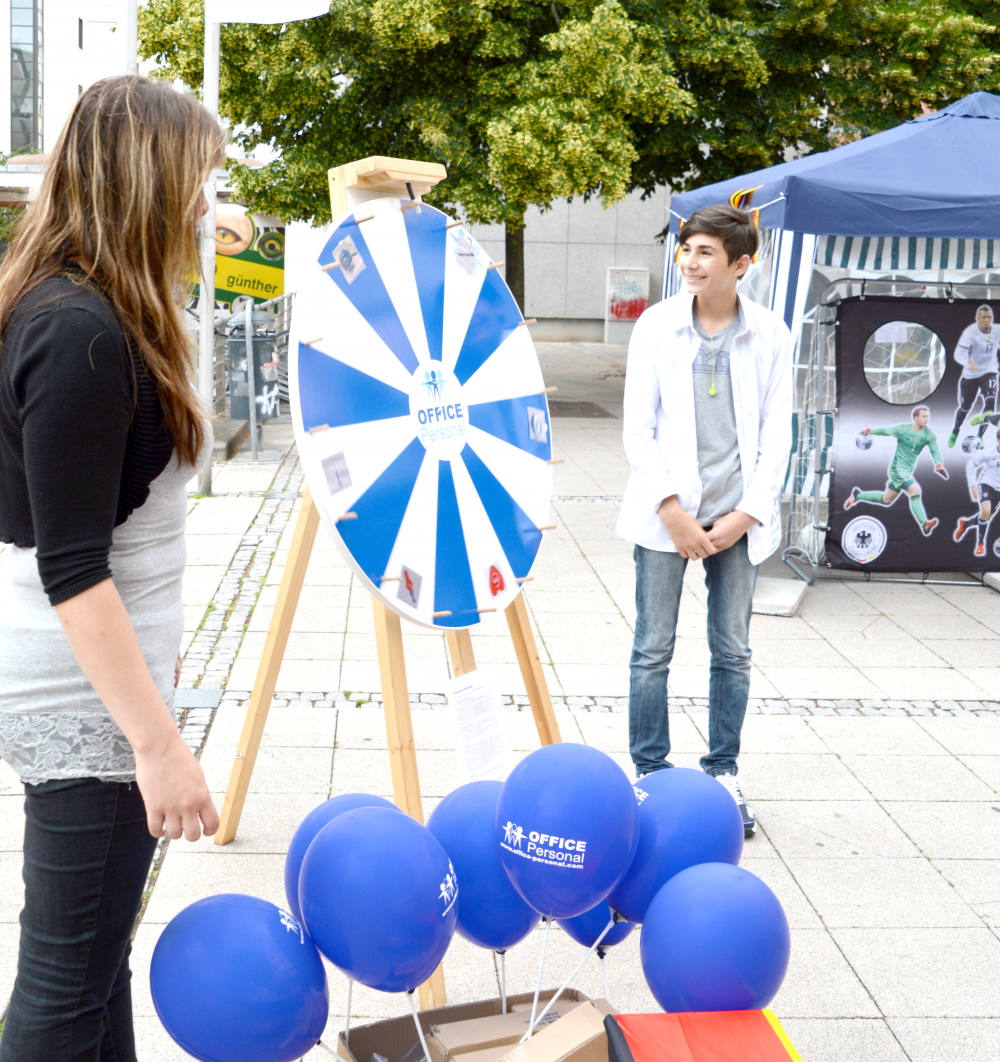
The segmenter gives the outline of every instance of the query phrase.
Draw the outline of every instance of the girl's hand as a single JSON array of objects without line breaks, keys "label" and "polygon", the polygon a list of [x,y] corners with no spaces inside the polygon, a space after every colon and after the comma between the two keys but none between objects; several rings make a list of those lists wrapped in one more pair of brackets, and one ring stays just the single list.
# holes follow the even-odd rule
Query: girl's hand
[{"label": "girl's hand", "polygon": [[136,754],[136,779],[146,807],[148,828],[151,835],[158,838],[165,835],[175,841],[183,835],[188,841],[197,841],[202,834],[213,835],[219,827],[219,815],[211,798],[202,767],[177,733],[164,748]]},{"label": "girl's hand", "polygon": [[[211,799],[202,768],[177,731],[176,724],[152,678],[122,599],[110,577],[54,607],[77,661],[131,745],[136,759],[136,779],[146,807],[149,832],[155,837],[198,839],[202,833],[213,835],[219,826],[219,815]],[[177,680],[180,662],[179,657],[174,669]]]}]

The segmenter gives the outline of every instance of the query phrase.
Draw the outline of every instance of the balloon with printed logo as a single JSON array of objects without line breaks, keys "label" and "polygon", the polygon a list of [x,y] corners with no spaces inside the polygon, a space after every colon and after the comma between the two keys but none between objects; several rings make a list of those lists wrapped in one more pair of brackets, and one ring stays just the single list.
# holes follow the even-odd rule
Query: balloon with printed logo
[{"label": "balloon with printed logo", "polygon": [[767,1007],[781,987],[790,958],[790,935],[786,916],[776,896],[762,880],[746,870],[728,863],[702,863],[679,872],[659,890],[649,906],[640,939],[640,957],[647,983],[660,1006],[667,1012],[754,1010]]},{"label": "balloon with printed logo", "polygon": [[[557,920],[559,925],[576,942],[588,948],[593,947],[615,915],[605,900],[591,909],[573,918]],[[627,938],[636,927],[634,923],[627,921],[619,921],[602,937],[600,947],[605,948],[619,944]]]},{"label": "balloon with printed logo", "polygon": [[223,894],[198,900],[177,914],[162,931],[152,955],[149,985],[157,1015],[168,1033],[182,1049],[202,1062],[290,1062],[309,1052],[318,1042],[328,1019],[329,1001],[325,970],[318,951],[295,918],[267,901],[246,895]]},{"label": "balloon with printed logo", "polygon": [[566,742],[548,745],[530,754],[515,767],[502,786],[496,813],[496,840],[504,868],[520,897],[544,916],[563,920],[584,913],[606,897],[629,868],[639,839],[639,814],[633,790],[623,770],[606,754],[586,745]]},{"label": "balloon with printed logo", "polygon": [[305,267],[298,287],[289,354],[289,393],[298,451],[312,496],[337,547],[366,588],[397,614],[432,628],[467,628],[503,614],[534,565],[548,518],[552,480],[552,441],[545,387],[535,349],[521,313],[499,270],[467,229],[433,207],[382,197],[338,218],[322,233],[320,254]]},{"label": "balloon with printed logo", "polygon": [[289,846],[286,857],[284,878],[286,898],[290,909],[297,919],[301,919],[298,894],[299,873],[306,851],[320,829],[341,814],[360,807],[382,807],[399,811],[396,805],[382,797],[365,793],[347,793],[331,798],[312,810],[305,818],[297,829]]},{"label": "balloon with printed logo", "polygon": [[499,781],[485,780],[463,785],[444,798],[431,815],[427,825],[443,846],[454,866],[461,884],[462,900],[458,906],[457,933],[480,947],[502,951],[514,946],[538,924],[541,916],[518,895],[503,868],[494,834],[497,805],[502,785]]},{"label": "balloon with printed logo", "polygon": [[729,792],[713,777],[699,770],[675,767],[648,773],[633,785],[641,824],[638,848],[629,870],[607,898],[611,906],[632,922],[642,923],[650,903],[661,887],[678,872],[699,863],[716,862],[738,864],[744,845],[744,831],[738,807]]},{"label": "balloon with printed logo", "polygon": [[427,828],[405,814],[387,808],[369,807],[346,812],[322,828],[308,848],[299,874],[299,900],[306,929],[325,956],[349,977],[375,989],[388,992],[411,991],[428,979],[441,961],[455,932],[459,892],[456,873],[443,847]]}]

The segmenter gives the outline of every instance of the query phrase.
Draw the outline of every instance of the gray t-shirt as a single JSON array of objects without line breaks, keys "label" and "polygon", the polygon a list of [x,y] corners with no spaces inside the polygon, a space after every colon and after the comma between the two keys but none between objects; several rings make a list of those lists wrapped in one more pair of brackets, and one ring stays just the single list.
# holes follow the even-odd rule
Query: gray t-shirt
[{"label": "gray t-shirt", "polygon": [[696,519],[704,528],[735,509],[743,494],[743,486],[730,367],[730,352],[734,338],[743,326],[742,309],[726,328],[710,337],[695,314],[692,321],[702,343],[693,365],[693,385],[696,421],[699,474],[702,481],[702,497]]}]

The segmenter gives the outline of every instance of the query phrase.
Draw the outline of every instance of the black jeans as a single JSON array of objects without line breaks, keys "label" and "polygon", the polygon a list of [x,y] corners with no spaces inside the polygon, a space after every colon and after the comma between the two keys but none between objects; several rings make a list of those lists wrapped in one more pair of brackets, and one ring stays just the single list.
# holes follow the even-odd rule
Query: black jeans
[{"label": "black jeans", "polygon": [[0,1040],[0,1062],[135,1062],[129,968],[130,938],[157,841],[147,831],[145,808],[137,785],[87,778],[26,785],[24,858],[25,904],[20,917],[21,931],[17,977]]}]

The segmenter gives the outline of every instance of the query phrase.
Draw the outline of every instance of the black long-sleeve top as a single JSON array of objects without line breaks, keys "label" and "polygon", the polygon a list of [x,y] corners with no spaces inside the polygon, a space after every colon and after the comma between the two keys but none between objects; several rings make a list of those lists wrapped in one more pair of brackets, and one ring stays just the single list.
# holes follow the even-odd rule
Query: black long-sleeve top
[{"label": "black long-sleeve top", "polygon": [[53,606],[112,576],[109,559],[113,530],[148,499],[149,484],[165,469],[174,448],[164,420],[158,389],[106,301],[93,289],[67,276],[56,276],[29,292],[14,311],[0,346],[0,540],[21,547],[36,547],[40,579]]}]

